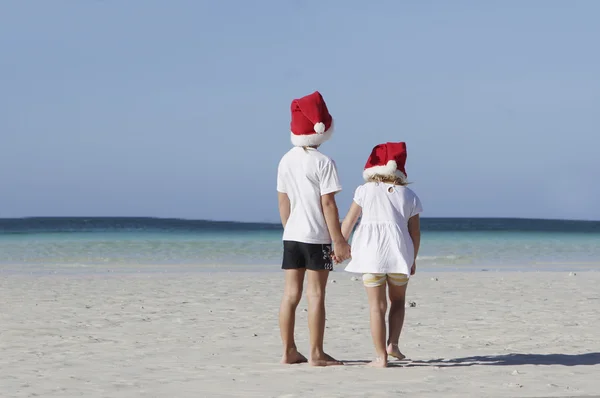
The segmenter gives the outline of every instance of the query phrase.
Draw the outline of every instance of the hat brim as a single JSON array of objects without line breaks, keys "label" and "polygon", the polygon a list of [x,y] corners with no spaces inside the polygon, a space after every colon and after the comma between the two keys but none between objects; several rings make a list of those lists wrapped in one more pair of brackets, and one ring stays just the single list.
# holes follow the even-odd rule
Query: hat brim
[{"label": "hat brim", "polygon": [[384,176],[397,177],[406,180],[408,176],[401,171],[397,169],[397,161],[391,160],[385,165],[379,166],[375,166],[368,168],[363,171],[363,177],[366,182],[371,178],[377,175]]},{"label": "hat brim", "polygon": [[302,147],[317,146],[322,144],[330,139],[333,134],[334,130],[334,125],[333,119],[329,129],[322,134],[315,133],[308,135],[296,135],[291,132],[291,141],[294,146]]}]

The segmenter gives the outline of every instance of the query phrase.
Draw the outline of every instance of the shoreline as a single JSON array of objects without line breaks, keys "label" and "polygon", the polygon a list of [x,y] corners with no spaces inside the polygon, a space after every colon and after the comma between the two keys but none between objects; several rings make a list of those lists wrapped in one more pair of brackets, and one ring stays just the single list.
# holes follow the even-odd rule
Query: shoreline
[{"label": "shoreline", "polygon": [[[270,274],[283,273],[279,264],[269,265],[234,265],[230,264],[212,265],[153,264],[143,265],[136,264],[76,265],[49,265],[45,266],[24,264],[0,264],[0,277],[19,275],[28,276],[61,275],[65,276],[92,275],[96,276],[107,275],[152,275],[159,274],[163,275],[226,274],[246,273],[255,274]],[[490,273],[500,274],[523,273],[527,274],[532,273],[600,273],[600,262],[596,263],[582,262],[567,264],[540,264],[541,266],[528,265],[514,266],[503,265],[495,266],[434,266],[428,265],[420,267],[417,261],[417,274],[440,274],[465,273],[469,274]],[[344,277],[361,276],[344,270],[345,264],[337,267],[331,272],[331,276]]]}]

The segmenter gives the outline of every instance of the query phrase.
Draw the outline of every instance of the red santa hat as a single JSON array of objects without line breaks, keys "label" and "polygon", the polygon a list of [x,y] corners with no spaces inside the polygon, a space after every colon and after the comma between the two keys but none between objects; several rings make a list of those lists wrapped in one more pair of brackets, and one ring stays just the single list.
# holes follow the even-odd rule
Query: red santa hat
[{"label": "red santa hat", "polygon": [[333,133],[333,118],[329,113],[325,101],[319,92],[316,91],[311,94],[298,99],[294,99],[291,104],[291,140],[294,146],[316,146],[320,145],[329,139]]},{"label": "red santa hat", "polygon": [[390,177],[398,177],[404,179],[408,177],[405,169],[405,165],[407,156],[407,151],[405,142],[392,143],[388,142],[388,143],[378,145],[374,147],[365,166],[363,173],[363,179],[368,180],[375,175]]}]

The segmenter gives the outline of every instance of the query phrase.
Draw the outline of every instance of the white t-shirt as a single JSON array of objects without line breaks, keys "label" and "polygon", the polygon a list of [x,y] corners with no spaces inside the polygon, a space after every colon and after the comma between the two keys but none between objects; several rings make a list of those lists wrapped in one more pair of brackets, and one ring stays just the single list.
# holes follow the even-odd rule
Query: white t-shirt
[{"label": "white t-shirt", "polygon": [[295,147],[283,156],[278,166],[277,190],[288,195],[291,207],[290,215],[283,234],[283,240],[315,244],[330,244],[331,240],[321,206],[321,196],[341,191],[341,187],[335,163],[332,159],[313,148]]},{"label": "white t-shirt", "polygon": [[357,188],[355,193],[354,200],[362,209],[362,217],[359,225],[352,238],[352,258],[345,270],[350,272],[361,273],[401,273],[409,275],[411,267],[414,261],[414,250],[413,243],[408,230],[408,220],[415,215],[423,211],[421,202],[416,194],[407,187],[384,183],[369,182]]}]

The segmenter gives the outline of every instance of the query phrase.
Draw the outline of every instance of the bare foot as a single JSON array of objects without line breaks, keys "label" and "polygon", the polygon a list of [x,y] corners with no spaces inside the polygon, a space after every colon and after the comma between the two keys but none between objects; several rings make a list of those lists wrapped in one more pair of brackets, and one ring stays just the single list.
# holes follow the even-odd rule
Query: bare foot
[{"label": "bare foot", "polygon": [[308,362],[307,358],[301,354],[296,350],[292,350],[284,354],[281,361],[281,364],[296,364]]},{"label": "bare foot", "polygon": [[385,368],[387,367],[387,357],[386,359],[379,357],[376,358],[376,359],[367,364],[368,367]]},{"label": "bare foot", "polygon": [[397,344],[389,344],[387,348],[387,351],[388,355],[394,357],[399,360],[403,360],[407,357],[401,353]]},{"label": "bare foot", "polygon": [[337,360],[325,353],[324,353],[320,356],[312,356],[309,362],[311,366],[334,366],[343,365],[343,362]]}]

